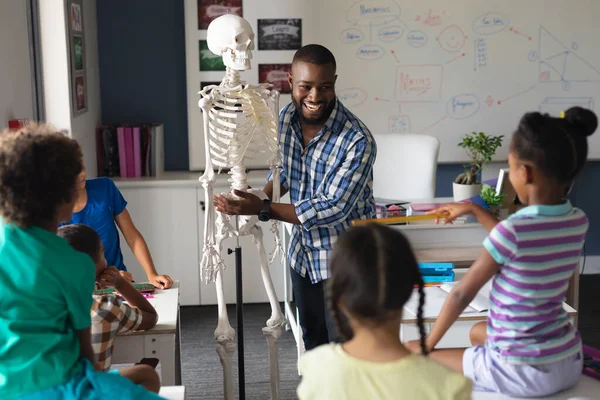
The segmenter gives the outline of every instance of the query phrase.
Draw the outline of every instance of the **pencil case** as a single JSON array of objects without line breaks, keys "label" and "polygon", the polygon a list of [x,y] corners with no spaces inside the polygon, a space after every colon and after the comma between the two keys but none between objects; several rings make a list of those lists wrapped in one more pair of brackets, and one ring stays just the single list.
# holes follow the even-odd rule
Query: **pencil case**
[{"label": "pencil case", "polygon": [[424,283],[439,282],[450,282],[454,281],[455,276],[453,263],[426,263],[420,262],[419,265],[420,270]]}]

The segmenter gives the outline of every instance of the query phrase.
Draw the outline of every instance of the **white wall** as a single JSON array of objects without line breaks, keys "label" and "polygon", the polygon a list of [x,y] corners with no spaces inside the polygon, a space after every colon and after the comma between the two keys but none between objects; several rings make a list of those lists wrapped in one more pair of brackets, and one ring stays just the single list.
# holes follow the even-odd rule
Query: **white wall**
[{"label": "white wall", "polygon": [[7,127],[9,119],[26,118],[33,118],[33,96],[31,79],[32,68],[30,58],[28,22],[26,0],[14,1],[0,1],[0,128]]},{"label": "white wall", "polygon": [[86,67],[87,103],[87,112],[76,117],[72,118],[71,130],[73,138],[77,140],[82,148],[84,156],[84,163],[89,177],[93,177],[97,176],[96,148],[95,133],[96,127],[101,123],[101,109],[100,98],[99,75],[97,33],[96,0],[84,0],[83,8],[84,18],[84,27]]},{"label": "white wall", "polygon": [[[219,71],[199,71],[198,41],[206,38],[206,30],[198,30],[197,15],[197,0],[185,0],[186,63],[187,75],[189,169],[193,171],[205,170],[205,157],[202,113],[198,107],[199,93],[200,81],[221,81],[226,73]],[[255,34],[258,34],[257,19],[302,18],[302,45],[320,42],[317,16],[318,10],[312,1],[290,0],[244,0],[243,5],[243,16],[250,24]],[[241,76],[242,80],[249,84],[258,84],[258,64],[267,63],[291,63],[295,50],[272,51],[258,50],[256,42],[253,54],[251,70],[242,72]],[[266,161],[257,157],[257,160],[247,160],[246,166],[256,168],[264,168],[268,165]],[[283,94],[280,99],[280,109],[291,101],[290,94]]]},{"label": "white wall", "polygon": [[87,101],[87,112],[74,117],[72,111],[72,92],[70,83],[68,38],[66,16],[66,0],[44,0],[40,2],[40,24],[42,51],[42,70],[44,86],[44,98],[46,117],[46,122],[51,123],[59,129],[65,129],[69,131],[72,137],[78,141],[84,154],[84,162],[89,177],[97,176],[95,130],[100,122],[100,102],[96,12],[96,0],[84,0],[83,3],[86,68]]}]

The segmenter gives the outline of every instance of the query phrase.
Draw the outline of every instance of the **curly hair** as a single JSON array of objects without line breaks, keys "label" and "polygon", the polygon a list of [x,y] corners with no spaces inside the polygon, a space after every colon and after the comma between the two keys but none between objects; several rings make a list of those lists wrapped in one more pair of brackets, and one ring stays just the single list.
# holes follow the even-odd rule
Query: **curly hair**
[{"label": "curly hair", "polygon": [[6,130],[0,134],[0,212],[5,222],[13,223],[24,228],[44,223],[55,218],[59,206],[72,201],[75,194],[76,180],[83,168],[81,150],[77,142],[51,126],[46,124],[32,123],[16,131]]},{"label": "curly hair", "polygon": [[83,224],[67,224],[69,225],[64,225],[58,228],[56,235],[66,240],[75,250],[88,255],[95,263],[99,262],[102,256],[101,254],[102,246],[101,238],[95,230],[88,226]]}]

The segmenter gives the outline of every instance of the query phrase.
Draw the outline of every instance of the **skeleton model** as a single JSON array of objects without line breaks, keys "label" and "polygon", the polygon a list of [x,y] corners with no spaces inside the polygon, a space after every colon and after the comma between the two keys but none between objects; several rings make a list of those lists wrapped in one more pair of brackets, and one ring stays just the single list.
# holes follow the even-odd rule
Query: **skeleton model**
[{"label": "skeleton model", "polygon": [[[279,104],[279,92],[269,90],[270,85],[250,86],[240,81],[239,71],[250,69],[250,60],[252,56],[254,34],[248,22],[240,17],[233,15],[222,15],[209,25],[207,33],[207,43],[210,51],[222,57],[227,71],[220,85],[206,86],[200,93],[201,97],[198,104],[203,114],[206,163],[205,173],[200,178],[205,191],[207,210],[204,231],[203,256],[200,267],[204,283],[216,282],[218,305],[218,324],[214,333],[217,343],[217,352],[224,370],[224,381],[225,399],[233,399],[232,374],[232,357],[236,347],[234,330],[230,325],[225,304],[222,274],[225,264],[220,254],[223,239],[252,235],[260,256],[262,277],[272,310],[263,332],[267,340],[270,365],[271,398],[279,399],[279,371],[277,349],[277,341],[282,333],[286,321],[280,307],[269,271],[269,267],[263,240],[263,233],[256,216],[240,216],[232,218],[235,222],[234,227],[228,217],[215,210],[212,197],[215,178],[214,167],[230,169],[231,192],[225,195],[234,200],[233,189],[242,190],[252,193],[263,200],[268,198],[262,190],[248,189],[244,160],[259,153],[266,154],[273,177],[273,202],[280,202],[279,171],[280,167],[277,136],[277,119]],[[283,254],[279,237],[278,222],[272,221],[271,230],[275,236],[276,245],[272,260],[279,253]]]}]

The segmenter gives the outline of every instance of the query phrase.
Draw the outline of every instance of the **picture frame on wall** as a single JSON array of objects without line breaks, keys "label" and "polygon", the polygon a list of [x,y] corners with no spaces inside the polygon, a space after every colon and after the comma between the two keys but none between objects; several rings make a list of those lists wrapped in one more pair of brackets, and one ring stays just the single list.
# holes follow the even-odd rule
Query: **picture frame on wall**
[{"label": "picture frame on wall", "polygon": [[81,115],[87,111],[87,92],[86,69],[86,58],[84,26],[83,17],[84,17],[83,0],[66,0],[67,14],[67,23],[69,43],[69,52],[72,112],[73,116]]},{"label": "picture frame on wall", "polygon": [[87,91],[85,79],[85,75],[75,76],[74,82],[75,90],[75,111],[79,113],[83,112],[83,111],[87,110]]},{"label": "picture frame on wall", "polygon": [[222,15],[229,14],[237,15],[243,18],[243,9],[242,0],[197,0],[198,20],[198,30],[206,30],[212,21]]},{"label": "picture frame on wall", "polygon": [[302,46],[302,19],[297,18],[293,19],[258,19],[258,32],[257,34],[258,50],[299,50]]},{"label": "picture frame on wall", "polygon": [[226,69],[221,56],[215,54],[210,51],[207,44],[207,40],[199,40],[199,71],[225,71]]},{"label": "picture frame on wall", "polygon": [[291,71],[292,63],[285,63],[283,64],[259,64],[258,67],[259,83],[269,83],[273,85],[272,89],[278,91],[282,94],[288,94],[292,93],[288,80],[288,75]]},{"label": "picture frame on wall", "polygon": [[80,72],[84,70],[84,58],[83,37],[78,35],[73,35],[73,65],[75,71]]},{"label": "picture frame on wall", "polygon": [[70,5],[69,11],[71,30],[73,32],[83,32],[82,9],[80,4],[76,2],[71,2]]}]

